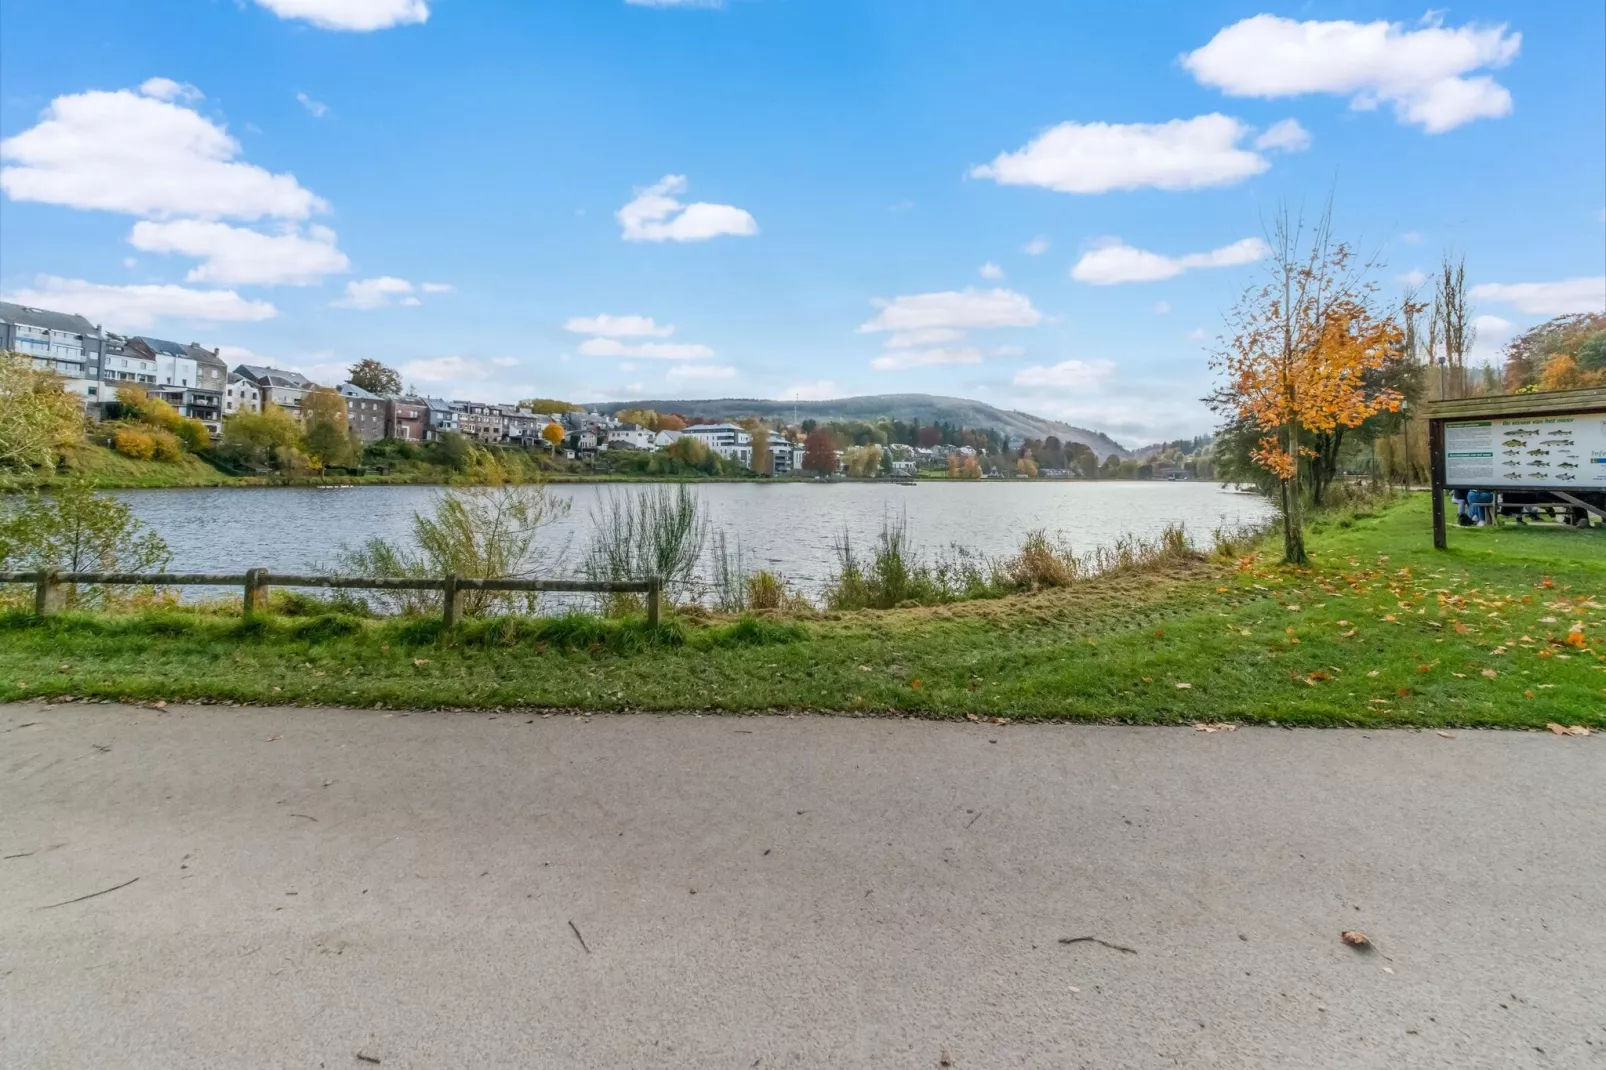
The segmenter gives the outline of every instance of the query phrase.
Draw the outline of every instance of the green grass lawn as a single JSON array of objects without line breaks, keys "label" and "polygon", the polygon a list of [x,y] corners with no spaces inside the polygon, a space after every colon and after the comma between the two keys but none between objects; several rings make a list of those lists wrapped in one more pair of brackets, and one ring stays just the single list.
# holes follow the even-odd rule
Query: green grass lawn
[{"label": "green grass lawn", "polygon": [[253,628],[235,618],[176,611],[121,617],[69,615],[40,624],[19,613],[0,620],[0,699],[60,695],[408,707],[530,706],[608,710],[726,710],[805,709],[939,717],[1096,719],[1146,723],[1219,721],[1309,724],[1541,727],[1550,721],[1606,728],[1606,536],[1553,528],[1452,529],[1450,552],[1432,551],[1426,496],[1418,495],[1375,516],[1320,524],[1310,535],[1311,569],[1282,568],[1270,551],[1240,560],[1105,577],[1060,590],[938,607],[839,614],[798,622],[675,622],[654,636],[638,622],[505,620],[472,622],[451,638],[430,621],[365,622],[343,617],[279,618]]}]

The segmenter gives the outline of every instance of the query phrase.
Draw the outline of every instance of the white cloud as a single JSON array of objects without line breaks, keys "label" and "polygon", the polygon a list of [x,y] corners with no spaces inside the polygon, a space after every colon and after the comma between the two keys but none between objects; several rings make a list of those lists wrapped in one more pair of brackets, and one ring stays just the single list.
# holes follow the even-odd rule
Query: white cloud
[{"label": "white cloud", "polygon": [[1207,333],[1203,327],[1197,327],[1188,333],[1188,339],[1196,341],[1202,341],[1207,337]]},{"label": "white cloud", "polygon": [[1084,391],[1098,388],[1115,375],[1115,364],[1108,360],[1083,361],[1079,360],[1067,360],[1051,366],[1035,366],[1023,369],[1012,378],[1012,385],[1052,390]]},{"label": "white cloud", "polygon": [[327,105],[310,97],[307,93],[298,91],[295,98],[314,118],[323,118],[329,110]]},{"label": "white cloud", "polygon": [[668,175],[652,186],[638,190],[636,197],[616,212],[624,240],[653,242],[672,241],[683,242],[707,240],[721,235],[750,236],[759,232],[752,214],[734,206],[698,202],[686,205],[674,197],[687,191],[687,179],[682,175]]},{"label": "white cloud", "polygon": [[999,280],[1004,278],[1005,274],[1004,270],[997,264],[990,261],[983,264],[978,270],[978,274],[985,279],[994,280]]},{"label": "white cloud", "polygon": [[122,261],[123,266],[128,269],[133,269],[138,266],[139,261],[133,257],[125,257]]},{"label": "white cloud", "polygon": [[450,293],[455,291],[454,284],[435,282],[422,282],[419,287],[421,292],[427,294],[435,294]]},{"label": "white cloud", "polygon": [[1547,283],[1481,284],[1472,287],[1472,299],[1510,305],[1525,313],[1548,316],[1582,312],[1597,312],[1606,309],[1606,276],[1594,276]]},{"label": "white cloud", "polygon": [[174,285],[109,285],[52,276],[40,276],[33,287],[5,294],[5,301],[75,313],[115,330],[143,330],[162,320],[218,322],[260,321],[277,316],[277,309],[269,302],[244,299],[232,290],[197,290]]},{"label": "white cloud", "polygon": [[881,371],[895,371],[929,366],[974,365],[982,363],[988,354],[978,347],[968,346],[964,347],[944,347],[925,349],[891,350],[872,360],[871,368]]},{"label": "white cloud", "polygon": [[1421,126],[1427,133],[1441,133],[1474,119],[1504,116],[1513,108],[1509,92],[1485,74],[1468,77],[1474,71],[1504,67],[1518,54],[1521,34],[1507,33],[1505,25],[1446,29],[1435,15],[1413,30],[1390,22],[1298,21],[1262,13],[1224,28],[1202,48],[1181,57],[1181,63],[1201,83],[1237,97],[1278,98],[1317,92],[1351,97],[1351,108],[1369,110],[1385,102],[1391,104],[1399,121]]},{"label": "white cloud", "polygon": [[1159,315],[1168,315],[1172,310],[1172,306],[1167,302],[1162,300],[1156,303],[1153,307],[1154,314]]},{"label": "white cloud", "polygon": [[964,290],[900,296],[891,300],[879,299],[873,302],[880,310],[873,318],[858,328],[860,333],[903,332],[936,329],[951,329],[955,330],[1035,326],[1044,318],[1025,295],[1006,289],[980,290],[968,288]]},{"label": "white cloud", "polygon": [[1269,254],[1269,246],[1260,238],[1247,238],[1208,252],[1170,257],[1129,246],[1117,239],[1111,239],[1084,254],[1071,271],[1072,278],[1081,282],[1098,285],[1156,281],[1175,277],[1189,270],[1243,265],[1257,261]]},{"label": "white cloud", "polygon": [[1240,145],[1252,129],[1237,119],[1219,114],[1155,124],[1124,124],[1064,122],[1042,133],[1018,152],[1000,154],[992,163],[972,168],[971,177],[991,179],[1005,185],[1031,185],[1068,193],[1093,194],[1150,187],[1172,191],[1231,185],[1270,167],[1265,157]]},{"label": "white cloud", "polygon": [[617,358],[635,358],[665,360],[694,360],[715,357],[715,351],[706,345],[695,343],[628,343],[605,337],[593,337],[580,344],[578,351],[583,355],[594,357]]},{"label": "white cloud", "polygon": [[192,110],[165,100],[121,90],[84,92],[55,98],[34,127],[0,142],[0,186],[12,199],[159,218],[174,216],[255,220],[265,217],[300,219],[327,208],[326,202],[298,184],[293,174],[277,174],[237,160],[240,144],[221,127]]},{"label": "white cloud", "polygon": [[388,276],[352,281],[346,284],[344,297],[331,303],[333,307],[369,310],[390,306],[392,298],[413,294],[413,284],[407,280]]},{"label": "white cloud", "polygon": [[669,381],[704,381],[727,380],[737,378],[738,372],[736,367],[705,364],[685,364],[672,366],[665,375]]},{"label": "white cloud", "polygon": [[1403,233],[1399,236],[1399,240],[1404,244],[1411,245],[1419,244],[1422,240],[1422,235],[1416,231],[1408,231]]},{"label": "white cloud", "polygon": [[1044,318],[1025,296],[1007,289],[967,290],[900,296],[891,300],[876,299],[877,314],[858,328],[859,333],[889,332],[881,355],[871,361],[876,370],[905,370],[922,366],[978,364],[989,357],[1016,356],[1022,351],[1014,347],[997,347],[987,350],[968,345],[947,345],[963,341],[967,330],[1035,326]]},{"label": "white cloud", "polygon": [[429,14],[427,0],[256,0],[257,4],[282,18],[303,20],[323,29],[347,31],[372,31],[398,25],[425,22]]},{"label": "white cloud", "polygon": [[884,346],[889,349],[910,348],[939,345],[958,340],[964,337],[964,332],[953,328],[941,327],[935,327],[895,332],[884,340]]},{"label": "white cloud", "polygon": [[1467,362],[1472,365],[1489,364],[1498,365],[1504,362],[1504,346],[1519,332],[1516,324],[1499,316],[1489,315],[1478,315],[1473,320],[1474,335],[1472,348],[1467,355]]},{"label": "white cloud", "polygon": [[166,102],[178,101],[193,103],[204,99],[204,94],[195,86],[163,77],[154,77],[141,84],[139,91],[142,95]]},{"label": "white cloud", "polygon": [[675,329],[673,325],[657,325],[653,318],[639,315],[619,315],[601,314],[593,317],[573,317],[564,324],[564,330],[575,333],[617,338],[624,337],[666,337],[672,335]]},{"label": "white cloud", "polygon": [[329,228],[313,225],[303,232],[292,227],[275,236],[214,221],[180,220],[168,222],[136,222],[128,240],[135,248],[152,253],[178,253],[204,260],[187,274],[186,281],[246,285],[308,285],[318,283],[325,275],[345,272],[350,267],[347,257],[336,248],[336,234]]},{"label": "white cloud", "polygon": [[1027,242],[1021,250],[1026,256],[1039,256],[1049,250],[1051,243],[1047,237],[1039,235]]},{"label": "white cloud", "polygon": [[1413,289],[1421,287],[1427,280],[1426,274],[1420,269],[1414,269],[1396,277],[1395,281]]},{"label": "white cloud", "polygon": [[789,401],[793,400],[804,401],[830,400],[841,396],[838,386],[833,380],[818,380],[797,382],[790,384],[778,395],[776,400]]},{"label": "white cloud", "polygon": [[483,382],[497,376],[499,372],[515,364],[511,358],[500,358],[485,360],[454,355],[415,360],[404,363],[398,368],[404,380],[430,383],[447,382]]},{"label": "white cloud", "polygon": [[1257,149],[1281,151],[1292,153],[1306,151],[1312,143],[1312,136],[1296,119],[1288,118],[1275,123],[1256,138],[1254,145]]}]

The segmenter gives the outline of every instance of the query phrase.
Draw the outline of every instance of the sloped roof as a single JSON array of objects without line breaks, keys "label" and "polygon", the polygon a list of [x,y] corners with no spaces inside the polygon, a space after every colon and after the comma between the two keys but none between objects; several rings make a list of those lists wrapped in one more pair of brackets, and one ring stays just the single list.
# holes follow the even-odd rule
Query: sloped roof
[{"label": "sloped roof", "polygon": [[260,386],[265,386],[309,390],[316,385],[298,372],[276,369],[271,367],[241,364],[234,369],[235,373],[253,381]]},{"label": "sloped roof", "polygon": [[77,334],[96,335],[100,333],[97,326],[81,315],[55,312],[9,302],[0,302],[0,321],[19,323],[51,330]]},{"label": "sloped roof", "polygon": [[173,341],[147,336],[134,336],[134,339],[143,343],[154,352],[163,355],[173,357],[192,357],[184,344]]}]

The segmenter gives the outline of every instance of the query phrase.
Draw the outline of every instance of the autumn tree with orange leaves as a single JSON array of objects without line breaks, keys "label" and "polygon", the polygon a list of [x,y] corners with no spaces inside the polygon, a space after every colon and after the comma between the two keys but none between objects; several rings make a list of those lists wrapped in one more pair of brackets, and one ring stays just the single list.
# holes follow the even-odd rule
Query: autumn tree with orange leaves
[{"label": "autumn tree with orange leaves", "polygon": [[1307,563],[1303,534],[1304,475],[1318,455],[1315,443],[1384,411],[1398,411],[1402,401],[1399,392],[1383,384],[1386,369],[1401,357],[1403,334],[1393,314],[1379,315],[1374,306],[1376,287],[1368,278],[1372,264],[1360,262],[1350,246],[1334,237],[1330,206],[1312,226],[1282,211],[1272,233],[1269,280],[1247,290],[1227,317],[1227,332],[1211,364],[1226,380],[1210,401],[1237,424],[1259,436],[1251,460],[1275,479],[1287,563]]}]

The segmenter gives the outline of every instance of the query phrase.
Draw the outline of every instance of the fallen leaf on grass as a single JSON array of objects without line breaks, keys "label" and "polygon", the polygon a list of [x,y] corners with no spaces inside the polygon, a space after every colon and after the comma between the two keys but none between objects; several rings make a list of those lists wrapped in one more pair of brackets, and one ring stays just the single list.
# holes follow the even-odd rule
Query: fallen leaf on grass
[{"label": "fallen leaf on grass", "polygon": [[430,659],[424,658],[415,658],[412,663],[416,666],[422,666],[428,664]]},{"label": "fallen leaf on grass", "polygon": [[1381,674],[1380,670],[1372,670],[1367,673],[1368,678],[1375,678],[1380,676]]},{"label": "fallen leaf on grass", "polygon": [[1351,947],[1359,949],[1370,949],[1372,945],[1369,939],[1365,933],[1357,931],[1345,930],[1340,935],[1342,942]]},{"label": "fallen leaf on grass", "polygon": [[1192,689],[1193,685],[1187,682],[1180,682],[1175,685],[1177,689]]},{"label": "fallen leaf on grass", "polygon": [[1491,668],[1486,668],[1481,671],[1481,675],[1487,678],[1493,679],[1498,677],[1498,672]]},{"label": "fallen leaf on grass", "polygon": [[911,681],[910,685],[913,690],[921,690],[923,687],[923,681],[919,678],[915,678]]},{"label": "fallen leaf on grass", "polygon": [[1455,623],[1454,627],[1457,634],[1468,634],[1470,630],[1466,624],[1459,621]]},{"label": "fallen leaf on grass", "polygon": [[1351,628],[1350,630],[1340,633],[1340,637],[1347,638],[1356,636],[1358,633],[1358,629]]},{"label": "fallen leaf on grass", "polygon": [[974,713],[967,713],[965,716],[968,721],[973,722],[979,722],[980,720],[979,716]]},{"label": "fallen leaf on grass", "polygon": [[1588,736],[1592,730],[1582,725],[1567,726],[1556,723],[1548,723],[1547,727],[1553,734],[1568,736]]}]

